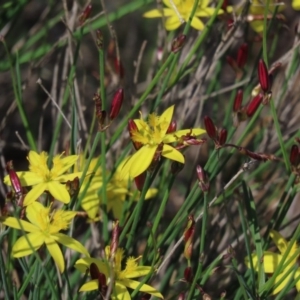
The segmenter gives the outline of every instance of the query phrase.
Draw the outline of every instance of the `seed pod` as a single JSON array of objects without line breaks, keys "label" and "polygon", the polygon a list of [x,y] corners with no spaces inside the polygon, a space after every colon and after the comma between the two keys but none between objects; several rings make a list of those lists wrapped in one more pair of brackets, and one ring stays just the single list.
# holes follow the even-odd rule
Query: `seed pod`
[{"label": "seed pod", "polygon": [[196,169],[199,182],[199,186],[203,192],[208,192],[209,190],[210,185],[208,177],[204,169],[199,165],[198,164]]},{"label": "seed pod", "polygon": [[[138,128],[135,122],[133,121],[135,120],[129,119],[128,122],[128,130],[131,138],[132,136],[132,132],[137,131],[138,131]],[[131,139],[135,149],[137,150],[141,148],[142,144],[140,142],[136,142]]]},{"label": "seed pod", "polygon": [[292,166],[297,167],[299,163],[300,157],[299,152],[299,148],[298,146],[294,144],[291,149],[290,154],[290,162]]},{"label": "seed pod", "polygon": [[115,94],[114,95],[111,105],[110,111],[110,115],[109,115],[111,120],[115,119],[118,115],[122,106],[124,96],[124,92],[123,88],[119,88]]},{"label": "seed pod", "polygon": [[144,185],[146,177],[146,172],[144,172],[142,173],[136,177],[134,178],[135,184],[138,190],[141,191],[143,190]]},{"label": "seed pod", "polygon": [[218,141],[220,146],[224,145],[226,143],[227,137],[227,130],[223,128],[222,128],[219,133],[219,139]]},{"label": "seed pod", "polygon": [[243,43],[240,47],[238,51],[237,58],[237,64],[239,68],[243,68],[246,63],[248,56],[248,45],[245,43]]},{"label": "seed pod", "polygon": [[236,112],[240,110],[243,99],[243,91],[244,90],[240,89],[236,92],[238,93],[236,94],[233,106],[233,112]]},{"label": "seed pod", "polygon": [[248,117],[252,117],[257,110],[263,99],[263,95],[262,94],[258,94],[258,95],[254,97],[250,103],[248,104],[247,108],[246,113]]},{"label": "seed pod", "polygon": [[258,65],[258,76],[260,84],[262,90],[266,93],[270,91],[270,82],[269,77],[268,70],[265,63],[262,59],[260,59]]},{"label": "seed pod", "polygon": [[22,195],[22,186],[19,178],[17,174],[14,169],[13,165],[13,161],[8,161],[7,164],[6,168],[9,176],[12,187],[17,197],[23,196]]},{"label": "seed pod", "polygon": [[204,123],[207,133],[211,139],[216,140],[217,136],[217,133],[216,128],[211,118],[207,116],[205,116],[204,119]]},{"label": "seed pod", "polygon": [[79,25],[82,26],[89,17],[92,9],[92,5],[90,4],[89,4],[82,13],[79,17]]},{"label": "seed pod", "polygon": [[184,243],[185,241],[184,250],[184,255],[187,260],[190,260],[192,255],[193,239],[193,238],[195,231],[195,221],[193,215],[189,215],[188,218],[188,222],[185,229],[184,234]]},{"label": "seed pod", "polygon": [[170,121],[172,122],[170,123],[166,133],[168,134],[171,133],[175,132],[177,127],[177,122],[173,120],[174,121]]},{"label": "seed pod", "polygon": [[183,46],[186,40],[186,35],[180,34],[182,35],[180,35],[173,40],[171,50],[173,53],[177,53]]},{"label": "seed pod", "polygon": [[193,280],[193,276],[191,267],[187,267],[186,269],[185,267],[184,274],[184,278],[186,281],[187,282],[192,282]]}]

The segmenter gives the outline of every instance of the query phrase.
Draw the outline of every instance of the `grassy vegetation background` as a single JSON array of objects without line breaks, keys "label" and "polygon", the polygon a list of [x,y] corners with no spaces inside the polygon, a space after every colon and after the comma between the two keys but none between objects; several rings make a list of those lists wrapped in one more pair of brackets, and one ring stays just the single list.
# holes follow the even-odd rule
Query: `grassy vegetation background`
[{"label": "grassy vegetation background", "polygon": [[[289,240],[299,222],[298,188],[289,159],[289,152],[299,134],[299,13],[291,9],[289,1],[281,19],[273,17],[263,35],[253,31],[246,20],[247,12],[250,2],[245,2],[243,14],[233,16],[235,26],[228,30],[229,15],[218,18],[201,33],[192,28],[186,33],[187,37],[184,47],[176,55],[170,51],[173,39],[183,32],[184,25],[174,32],[166,32],[161,19],[143,19],[142,14],[155,6],[156,2],[151,0],[93,1],[91,16],[84,26],[79,26],[78,18],[88,3],[81,1],[52,1],[24,0],[1,2],[0,18],[2,42],[0,49],[0,139],[1,179],[6,175],[5,162],[13,160],[16,171],[27,168],[26,157],[30,149],[58,154],[75,146],[77,152],[86,148],[89,158],[98,127],[92,127],[95,109],[93,95],[100,90],[99,51],[96,44],[96,29],[102,29],[105,60],[103,88],[109,104],[116,89],[123,86],[125,95],[121,113],[106,133],[106,154],[98,142],[94,154],[106,155],[106,166],[110,170],[114,169],[119,158],[130,143],[128,131],[122,124],[127,124],[128,116],[134,108],[133,118],[139,118],[139,109],[145,115],[154,110],[160,114],[170,105],[175,104],[175,119],[179,128],[204,127],[204,115],[210,116],[217,127],[228,129],[228,143],[239,145],[257,153],[272,154],[280,157],[281,161],[258,161],[229,147],[216,150],[211,138],[202,146],[191,147],[185,152],[186,162],[183,170],[174,177],[170,172],[170,162],[164,162],[151,186],[159,189],[155,199],[145,202],[138,218],[138,224],[130,247],[126,246],[129,255],[143,255],[153,223],[157,220],[159,225],[154,235],[157,243],[150,242],[142,262],[147,265],[157,256],[152,282],[167,299],[260,299],[270,298],[271,288],[266,291],[259,289],[255,278],[250,276],[243,259],[259,244],[265,250],[270,248],[267,232],[272,228],[278,230]],[[237,89],[244,89],[244,105],[252,98],[251,93],[258,83],[257,68],[259,58],[267,59],[269,68],[277,63],[281,64],[274,72],[271,103],[260,107],[254,116],[235,126],[232,108]],[[109,242],[113,217],[108,213],[108,222],[89,225],[84,219],[75,223],[77,239],[85,240],[91,253],[98,254]],[[194,279],[200,288],[195,290],[195,296],[191,296],[195,287],[184,281],[184,271],[189,264],[183,256],[184,245],[182,238],[189,214],[198,219],[193,240],[193,252],[190,264],[195,274],[200,263],[202,269]],[[226,60],[226,56],[236,57],[239,48],[242,43],[248,43],[248,58],[240,79]],[[12,266],[6,270],[7,280],[18,289],[24,280],[24,274],[17,262],[11,260]],[[196,170],[197,165],[204,167],[210,179],[210,191],[204,194],[199,187]],[[94,299],[101,296],[79,294],[77,280],[73,280],[69,295],[62,294],[60,299]],[[28,285],[20,298],[56,297],[42,287],[39,295],[30,292],[33,286]],[[59,128],[59,113],[53,102],[57,103],[71,123],[76,105],[76,122],[71,131],[64,120]],[[120,77],[114,66],[116,57],[123,63],[124,75]],[[3,208],[8,188],[1,182],[1,205]],[[291,289],[280,299],[294,299],[296,289]],[[159,220],[157,213],[164,199],[168,201]],[[2,243],[2,257],[9,257],[6,244]],[[70,268],[67,273],[73,278],[75,270]],[[144,97],[143,105],[137,106],[138,101]],[[157,81],[152,80],[161,71],[161,75]],[[96,238],[90,231],[100,231]],[[185,298],[179,298],[180,292],[185,292]],[[11,297],[0,293],[3,299]],[[171,62],[162,70],[169,58]],[[119,245],[125,247],[126,239]],[[168,74],[174,61],[174,69]],[[114,139],[120,128],[120,134]]]}]

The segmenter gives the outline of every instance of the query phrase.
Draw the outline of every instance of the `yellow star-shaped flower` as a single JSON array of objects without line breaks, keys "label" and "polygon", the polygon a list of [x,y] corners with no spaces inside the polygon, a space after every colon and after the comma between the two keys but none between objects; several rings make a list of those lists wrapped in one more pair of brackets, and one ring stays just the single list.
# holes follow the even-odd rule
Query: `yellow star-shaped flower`
[{"label": "yellow star-shaped flower", "polygon": [[[188,21],[191,15],[195,1],[196,0],[163,0],[163,2],[167,8],[163,8],[162,10],[156,9],[151,10],[142,15],[147,18],[166,17],[165,25],[166,30],[174,30],[178,28],[181,24]],[[212,7],[208,7],[211,1],[207,0],[199,0],[197,9],[191,22],[192,27],[198,30],[203,30],[204,24],[199,17],[211,17],[216,9]],[[217,14],[222,14],[224,10],[219,10]]]},{"label": "yellow star-shaped flower", "polygon": [[68,211],[58,210],[50,212],[50,207],[45,207],[38,202],[34,202],[26,208],[26,216],[29,221],[21,220],[14,217],[5,217],[0,219],[1,222],[5,225],[16,229],[23,230],[28,233],[18,239],[12,249],[12,255],[17,258],[29,255],[36,251],[45,243],[50,254],[53,258],[61,272],[63,272],[65,267],[64,259],[61,251],[57,243],[61,243],[62,245],[89,256],[88,252],[83,245],[76,240],[66,235],[58,232],[68,228],[70,223],[77,213],[73,211]]},{"label": "yellow star-shaped flower", "polygon": [[[133,278],[144,276],[151,272],[151,266],[138,266],[137,261],[140,258],[129,257],[126,262],[126,267],[122,271],[123,249],[119,248],[116,251],[113,262],[110,261],[110,248],[108,245],[105,250],[106,255],[106,259],[103,260],[94,258],[86,258],[80,259],[76,262],[75,267],[83,273],[86,273],[92,263],[96,264],[101,273],[102,273],[106,276],[107,286],[112,279],[113,281],[113,289],[111,295],[112,299],[119,300],[130,300],[131,298],[127,288],[135,290],[140,284],[140,282],[132,279]],[[154,288],[147,284],[143,284],[139,290],[142,292],[147,293],[153,296],[163,299],[163,295]],[[94,279],[84,284],[80,289],[81,292],[86,291],[98,290],[98,280]]]},{"label": "yellow star-shaped flower", "polygon": [[176,131],[171,133],[167,133],[173,115],[174,107],[173,105],[165,110],[161,116],[157,116],[156,114],[150,114],[148,118],[148,122],[146,122],[141,119],[135,119],[134,122],[138,128],[130,131],[133,142],[143,145],[138,150],[138,151],[128,158],[121,170],[120,177],[123,178],[129,174],[129,177],[134,178],[136,177],[148,169],[157,151],[158,151],[160,155],[166,158],[183,163],[185,162],[184,157],[180,151],[179,151],[173,146],[168,144],[177,143],[182,143],[186,146],[189,145],[184,143],[184,137],[188,136],[193,138],[206,132],[204,129],[198,128],[188,129]]},{"label": "yellow star-shaped flower", "polygon": [[[99,219],[97,216],[99,212],[101,203],[102,193],[100,192],[103,182],[102,170],[100,166],[96,170],[96,165],[100,158],[93,158],[87,171],[93,176],[91,180],[88,175],[83,182],[77,199],[81,199],[81,206],[87,213],[90,220],[95,221]],[[134,192],[130,190],[128,183],[129,177],[120,178],[120,173],[124,164],[124,160],[118,167],[116,171],[106,185],[107,207],[108,212],[112,211],[114,218],[121,220],[125,199],[133,196]],[[157,194],[157,189],[150,188],[146,194],[145,199],[149,199],[153,197]],[[76,164],[77,170],[82,170],[86,162],[82,155],[80,155],[79,164]],[[140,193],[138,192],[133,200],[138,202]],[[106,178],[110,178],[110,172],[106,172]]]},{"label": "yellow star-shaped flower", "polygon": [[[48,191],[56,199],[67,204],[70,200],[70,195],[64,183],[77,177],[81,176],[82,172],[73,173],[69,174],[65,174],[70,167],[74,165],[79,156],[75,155],[67,156],[62,158],[62,155],[58,155],[53,158],[51,170],[48,167],[48,156],[46,152],[42,152],[39,154],[34,151],[30,151],[28,156],[29,164],[29,171],[16,172],[19,178],[22,186],[33,186],[31,190],[25,196],[23,205],[26,206],[34,202],[44,191]],[[8,175],[4,179],[4,183],[8,185],[12,185]]]},{"label": "yellow star-shaped flower", "polygon": [[[269,251],[265,251],[262,258],[259,258],[256,254],[252,254],[252,261],[254,266],[257,271],[258,269],[258,264],[263,262],[264,271],[271,274],[275,272],[284,256],[286,251],[289,246],[289,242],[285,240],[283,236],[278,232],[274,230],[270,231],[270,236],[279,250],[280,254]],[[280,292],[292,279],[292,275],[294,275],[294,279],[297,279],[296,284],[297,291],[300,292],[300,267],[294,272],[290,269],[297,264],[298,257],[293,257],[298,248],[297,244],[295,242],[291,248],[285,260],[284,267],[284,271],[277,275],[274,282],[274,286],[278,283],[280,284],[273,290],[272,294],[274,295]],[[250,268],[249,257],[245,257],[245,262],[248,268]]]}]

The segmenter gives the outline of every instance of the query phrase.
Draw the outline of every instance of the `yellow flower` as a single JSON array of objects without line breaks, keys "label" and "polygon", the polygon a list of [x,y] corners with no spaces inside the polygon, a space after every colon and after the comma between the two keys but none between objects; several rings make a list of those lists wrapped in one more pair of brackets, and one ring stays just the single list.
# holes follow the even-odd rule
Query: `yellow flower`
[{"label": "yellow flower", "polygon": [[[263,19],[265,7],[267,4],[267,0],[252,0],[250,3],[249,14],[254,17],[254,20],[250,22],[250,24],[254,31],[259,32],[257,33],[263,32],[264,26],[264,21]],[[276,8],[278,12],[282,11],[285,7],[285,6],[282,2],[280,3],[276,3],[279,1],[275,0],[269,0],[268,13],[271,16],[274,12]],[[260,20],[255,20],[255,17],[260,17]]]},{"label": "yellow flower", "polygon": [[169,144],[177,142],[182,143],[187,146],[183,139],[186,136],[194,137],[205,133],[205,130],[198,128],[181,130],[167,134],[167,131],[172,120],[174,105],[165,110],[161,116],[158,116],[154,113],[149,115],[147,123],[141,119],[135,119],[134,122],[138,128],[131,130],[131,137],[134,142],[142,144],[142,147],[135,153],[127,159],[121,171],[120,176],[122,178],[129,175],[133,179],[148,169],[159,147],[159,153],[166,158],[177,161],[183,164],[185,160],[181,152]]},{"label": "yellow flower", "polygon": [[[49,191],[54,198],[66,204],[70,202],[70,196],[64,183],[77,177],[81,176],[82,172],[69,174],[64,174],[70,167],[74,165],[78,158],[77,154],[61,158],[62,155],[58,155],[53,158],[51,170],[49,169],[47,164],[48,160],[48,156],[46,152],[42,152],[39,154],[34,151],[30,151],[28,156],[29,164],[29,171],[16,172],[21,182],[22,186],[34,186],[25,196],[23,205],[26,206],[32,203],[45,191]],[[7,175],[4,179],[5,184],[11,185],[9,177]]]},{"label": "yellow flower", "polygon": [[[83,182],[78,196],[79,200],[83,196],[81,207],[87,212],[88,216],[93,222],[98,220],[97,216],[100,208],[102,195],[100,190],[102,186],[103,182],[102,171],[101,166],[95,169],[97,162],[100,158],[93,158],[89,166],[88,172],[95,173],[90,181],[88,175]],[[121,219],[125,199],[132,197],[134,193],[129,190],[128,181],[129,177],[120,178],[120,173],[124,164],[124,160],[118,167],[116,171],[110,180],[106,185],[107,205],[107,210],[108,212],[112,211],[113,216],[117,219]],[[149,199],[153,197],[157,194],[157,189],[150,188],[147,193],[145,199]],[[80,170],[81,170],[86,162],[81,154],[79,161],[80,165],[75,166]],[[140,193],[138,192],[133,200],[138,202]],[[110,174],[108,171],[106,174],[106,178],[110,178]],[[85,195],[84,192],[88,184],[88,186]]]},{"label": "yellow flower", "polygon": [[[131,279],[147,275],[151,272],[151,266],[138,266],[137,261],[140,258],[129,257],[126,262],[126,267],[122,271],[123,249],[119,248],[116,251],[113,262],[110,262],[110,248],[108,245],[105,250],[106,255],[106,259],[103,260],[94,258],[86,258],[80,259],[76,262],[75,267],[83,273],[86,273],[92,263],[95,263],[100,271],[102,273],[106,276],[107,284],[108,286],[111,280],[113,281],[112,299],[125,300],[130,300],[131,298],[127,288],[135,290],[140,284],[140,282]],[[147,284],[143,284],[140,289],[141,292],[144,292],[163,299],[163,296],[154,288]],[[98,290],[98,280],[91,280],[83,285],[80,289],[81,292],[86,291]]]},{"label": "yellow flower", "polygon": [[293,0],[292,3],[292,8],[295,10],[300,10],[300,0]]},{"label": "yellow flower", "polygon": [[45,243],[50,254],[56,263],[60,271],[63,272],[65,267],[64,259],[61,251],[57,243],[61,243],[62,245],[89,256],[89,254],[83,245],[76,240],[66,235],[58,232],[61,230],[66,230],[69,226],[69,224],[77,213],[73,211],[68,211],[58,210],[50,212],[50,207],[44,207],[40,202],[34,202],[26,208],[26,216],[29,222],[12,217],[5,217],[0,219],[1,222],[5,225],[16,229],[23,230],[28,233],[18,239],[12,249],[12,255],[17,258],[29,255],[36,251]]},{"label": "yellow flower", "polygon": [[[289,246],[289,244],[279,232],[273,230],[269,233],[272,239],[279,250],[281,254],[274,253],[270,251],[266,251],[264,252],[262,260],[256,254],[252,254],[252,258],[253,264],[256,270],[258,270],[258,264],[263,262],[264,271],[271,274],[275,272],[283,257],[286,251]],[[273,295],[278,293],[292,280],[291,276],[294,275],[295,280],[297,277],[296,287],[299,293],[300,291],[300,267],[294,272],[290,269],[297,264],[298,256],[292,258],[298,249],[297,243],[294,243],[285,260],[284,267],[283,269],[286,270],[276,276],[274,283],[274,286],[281,281],[281,282],[273,291]],[[249,257],[245,257],[245,262],[248,268],[250,268]]]},{"label": "yellow flower", "polygon": [[[166,30],[174,30],[178,28],[181,24],[188,21],[191,15],[195,1],[196,0],[163,0],[163,3],[168,7],[161,10],[156,9],[146,12],[143,16],[147,18],[166,17],[165,25]],[[215,8],[209,7],[210,1],[208,0],[199,0],[197,9],[191,22],[192,27],[198,30],[203,30],[204,26],[203,22],[201,21],[199,17],[208,17],[213,15]],[[218,12],[220,14],[224,12],[220,9]]]}]

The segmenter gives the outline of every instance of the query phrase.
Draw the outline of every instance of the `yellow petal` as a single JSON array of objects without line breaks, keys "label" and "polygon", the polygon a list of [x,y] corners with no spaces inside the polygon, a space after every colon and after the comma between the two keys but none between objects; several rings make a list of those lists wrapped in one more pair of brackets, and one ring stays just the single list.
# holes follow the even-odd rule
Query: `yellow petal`
[{"label": "yellow petal", "polygon": [[280,233],[274,230],[271,230],[269,234],[275,244],[281,253],[284,253],[286,251],[288,244],[288,243]]},{"label": "yellow petal", "polygon": [[13,246],[12,251],[12,255],[15,257],[21,257],[29,255],[40,248],[44,242],[44,237],[43,233],[39,232],[35,232],[33,233],[29,233],[24,236],[20,237],[15,243]]},{"label": "yellow petal", "polygon": [[163,0],[163,3],[168,7],[174,10],[173,5],[174,4],[176,6],[178,6],[182,0],[172,0],[173,4],[172,5],[171,0]]},{"label": "yellow petal", "polygon": [[81,207],[87,212],[89,218],[91,219],[95,219],[99,211],[100,201],[95,192],[94,195],[89,195],[84,197],[81,203]]},{"label": "yellow petal", "polygon": [[120,200],[114,199],[116,200],[110,201],[108,203],[107,209],[108,211],[112,210],[113,215],[115,219],[121,220],[122,216],[124,202]]},{"label": "yellow petal", "polygon": [[259,33],[263,32],[264,28],[264,24],[263,21],[257,20],[258,21],[254,21],[250,22],[250,25],[255,32]]},{"label": "yellow petal", "polygon": [[86,257],[88,258],[82,258],[76,261],[75,266],[73,266],[81,272],[84,273],[86,273],[92,263],[95,263],[97,266],[100,271],[101,269],[101,273],[103,273],[108,279],[109,275],[108,263],[96,258]]},{"label": "yellow petal", "polygon": [[295,273],[294,276],[295,281],[296,279],[296,288],[299,293],[300,291],[300,268],[298,268]]},{"label": "yellow petal", "polygon": [[198,18],[194,16],[191,23],[191,26],[197,30],[203,30],[204,26],[203,22]]},{"label": "yellow petal", "polygon": [[[200,10],[196,11],[195,16],[202,17],[208,17],[213,15],[216,9],[211,7],[206,7]],[[225,12],[221,9],[218,10],[218,15],[221,14],[222,14]]]},{"label": "yellow petal", "polygon": [[[70,180],[71,181],[75,179],[76,177],[80,178],[82,176],[82,172],[75,172],[77,173],[65,174],[61,175],[55,179],[60,182],[66,182]],[[89,175],[88,173],[87,175]]]},{"label": "yellow petal", "polygon": [[293,0],[292,3],[292,8],[295,10],[300,10],[300,1],[298,0]]},{"label": "yellow petal", "polygon": [[22,220],[12,217],[3,217],[5,218],[1,218],[0,221],[1,222],[5,225],[16,229],[23,230],[27,232],[35,232],[39,231],[39,228],[30,223],[26,221]]},{"label": "yellow petal", "polygon": [[177,15],[172,15],[172,16],[166,19],[165,24],[165,28],[169,31],[175,30],[175,29],[179,28],[181,24],[180,20]]},{"label": "yellow petal", "polygon": [[40,183],[32,188],[26,195],[24,199],[24,201],[23,205],[26,206],[30,205],[32,203],[37,200],[40,195],[46,190],[47,186],[47,184],[45,183]]},{"label": "yellow petal", "polygon": [[169,159],[177,161],[183,164],[184,164],[185,160],[184,157],[181,152],[180,152],[173,147],[169,145],[165,144],[164,144],[163,148],[162,155],[163,156]]},{"label": "yellow petal", "polygon": [[[145,284],[144,284],[140,287],[139,291],[144,292],[148,294],[150,294],[156,297],[163,299],[163,297],[161,293],[159,292],[154,288],[149,285]],[[124,278],[123,280],[122,278],[122,284],[123,284],[128,287],[134,290],[139,286],[140,282],[133,280]]]},{"label": "yellow petal", "polygon": [[[162,113],[162,114],[159,118],[159,124],[164,123],[170,124],[171,123],[174,111],[174,105],[173,105],[169,107]],[[167,130],[168,130],[168,127],[166,127],[165,132],[162,132],[162,135],[165,135]]]},{"label": "yellow petal", "polygon": [[79,288],[79,292],[85,292],[94,290],[98,290],[99,286],[98,280],[96,279],[91,281],[90,281],[82,285],[80,289]]},{"label": "yellow petal", "polygon": [[168,144],[170,143],[177,142],[180,138],[181,137],[188,135],[194,136],[195,137],[203,134],[207,132],[203,129],[199,128],[192,128],[194,129],[189,129],[179,130],[173,133],[168,134],[163,138],[163,142]]},{"label": "yellow petal", "polygon": [[289,270],[291,271],[288,273],[287,272],[281,273],[277,276],[276,276],[274,284],[275,287],[276,283],[282,282],[273,290],[272,294],[274,295],[278,293],[287,286],[288,283],[292,280],[293,270]]},{"label": "yellow petal", "polygon": [[[49,212],[50,209],[45,207],[40,203],[36,201],[29,205],[26,209],[26,216],[30,222],[39,228],[40,228],[41,220],[41,216],[46,216],[50,213]],[[46,220],[45,221],[46,223]]]},{"label": "yellow petal", "polygon": [[125,285],[123,285],[123,279],[122,282],[118,281],[115,282],[115,285],[112,294],[112,299],[121,300],[131,300],[130,294],[129,293]]},{"label": "yellow petal", "polygon": [[[78,159],[78,155],[69,155],[71,156],[67,156],[61,159],[60,160],[61,164],[63,164],[63,167],[60,167],[58,170],[58,176],[66,172],[69,168],[75,164]],[[54,169],[55,171],[55,165],[54,168],[52,170]]]},{"label": "yellow petal", "polygon": [[129,272],[126,272],[126,278],[131,279],[129,278],[134,278],[143,276],[147,275],[151,271],[151,267],[147,266],[138,266],[134,268],[135,269]]},{"label": "yellow petal", "polygon": [[[255,270],[258,270],[258,265],[259,263],[263,263],[265,273],[274,273],[279,264],[281,259],[282,259],[282,255],[274,253],[269,251],[265,251],[262,259],[258,259],[258,258],[256,254],[252,254],[252,260]],[[248,257],[246,257],[245,260],[245,262],[248,268],[250,268],[250,263]]]},{"label": "yellow petal", "polygon": [[[43,182],[43,178],[39,176],[35,173],[27,171],[23,171],[19,172],[16,172],[20,180],[22,186],[30,186],[38,184],[42,182]],[[11,182],[9,177],[7,174],[4,178],[4,183],[10,186],[11,186]]]},{"label": "yellow petal", "polygon": [[125,163],[120,175],[121,178],[125,178],[129,173],[129,177],[134,178],[136,177],[148,169],[153,159],[157,146],[152,146],[146,145],[141,148],[128,159],[126,163]]},{"label": "yellow petal", "polygon": [[147,12],[143,14],[143,17],[147,18],[151,18],[164,17],[168,17],[175,14],[173,10],[168,8],[165,8],[161,10],[157,9],[154,9]]},{"label": "yellow petal", "polygon": [[48,182],[47,187],[47,188],[52,196],[56,199],[66,204],[68,204],[70,201],[70,194],[69,194],[65,185],[60,183],[56,181],[55,181]]},{"label": "yellow petal", "polygon": [[61,250],[55,240],[51,238],[47,238],[45,241],[47,248],[50,254],[54,260],[58,267],[62,274],[65,268],[65,264],[63,256]]},{"label": "yellow petal", "polygon": [[152,188],[150,188],[147,192],[145,196],[145,200],[151,199],[152,198],[156,196],[158,192],[158,189]]},{"label": "yellow petal", "polygon": [[85,247],[79,242],[73,238],[61,233],[56,233],[52,235],[53,239],[55,239],[56,242],[60,243],[65,246],[74,250],[87,256],[88,257],[90,256],[89,253]]}]

